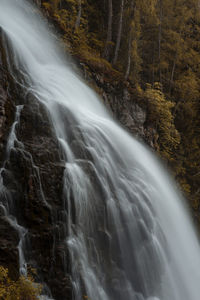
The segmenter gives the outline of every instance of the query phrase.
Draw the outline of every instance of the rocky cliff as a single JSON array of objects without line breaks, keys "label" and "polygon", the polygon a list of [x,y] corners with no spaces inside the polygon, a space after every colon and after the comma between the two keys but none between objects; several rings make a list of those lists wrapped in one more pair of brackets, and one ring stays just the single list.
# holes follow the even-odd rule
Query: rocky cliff
[{"label": "rocky cliff", "polygon": [[[64,237],[61,220],[60,216],[63,214],[62,185],[62,180],[64,168],[62,159],[59,155],[59,147],[53,131],[46,111],[42,105],[30,94],[25,93],[20,85],[16,84],[7,68],[4,49],[1,42],[0,65],[0,132],[1,168],[1,190],[0,243],[0,264],[8,267],[12,277],[16,277],[19,269],[19,246],[22,248],[23,254],[28,265],[28,269],[35,268],[40,281],[44,281],[51,289],[53,295],[58,299],[69,299],[62,295],[68,295],[70,300],[70,281],[66,274],[66,270],[63,270],[63,260],[65,256],[67,260],[67,249],[64,249],[62,241]],[[9,138],[14,128],[16,136],[9,155],[7,153]],[[22,239],[21,232],[14,221],[14,214],[17,222],[24,230]],[[16,120],[16,116],[17,108],[20,108],[18,120]],[[20,241],[24,244],[19,245]]]}]

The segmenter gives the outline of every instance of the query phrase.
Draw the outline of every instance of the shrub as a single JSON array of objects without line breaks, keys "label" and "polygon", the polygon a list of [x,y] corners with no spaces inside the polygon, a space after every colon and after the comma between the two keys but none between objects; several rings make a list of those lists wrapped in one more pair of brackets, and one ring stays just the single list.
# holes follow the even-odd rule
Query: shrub
[{"label": "shrub", "polygon": [[8,269],[7,269],[2,266],[0,266],[0,300],[38,300],[38,296],[40,295],[42,289],[40,284],[35,283],[32,277],[29,274],[27,277],[23,276],[20,276],[18,280],[14,281],[10,279],[8,273]]}]

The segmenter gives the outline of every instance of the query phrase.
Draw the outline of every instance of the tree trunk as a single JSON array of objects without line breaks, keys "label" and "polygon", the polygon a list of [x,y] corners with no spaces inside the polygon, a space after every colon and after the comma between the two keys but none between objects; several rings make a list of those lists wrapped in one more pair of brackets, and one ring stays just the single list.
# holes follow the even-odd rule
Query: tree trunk
[{"label": "tree trunk", "polygon": [[80,24],[81,15],[82,11],[82,7],[81,0],[78,0],[78,13],[75,25],[75,30],[79,28]]},{"label": "tree trunk", "polygon": [[161,83],[161,76],[162,78],[161,69],[161,47],[162,31],[162,26],[163,10],[163,5],[162,0],[160,0],[160,15],[159,26],[158,41],[158,55],[159,71],[159,79]]},{"label": "tree trunk", "polygon": [[113,65],[115,65],[117,61],[118,57],[119,50],[121,41],[122,30],[123,18],[124,2],[124,0],[121,0],[121,4],[120,15],[119,24],[117,38],[115,50],[113,62]]},{"label": "tree trunk", "polygon": [[152,84],[154,84],[155,76],[155,50],[156,46],[155,45],[155,41],[153,44],[153,54],[152,69]]},{"label": "tree trunk", "polygon": [[41,0],[36,0],[36,4],[40,7],[41,7]]},{"label": "tree trunk", "polygon": [[175,56],[172,69],[170,81],[169,91],[169,95],[171,95],[172,87],[174,79],[174,76],[176,64],[176,60],[177,54],[175,54]]},{"label": "tree trunk", "polygon": [[110,44],[112,40],[112,25],[113,15],[113,11],[112,0],[108,0],[108,6],[109,10],[108,17],[108,24],[107,37],[105,46],[103,56],[104,57],[107,59],[109,58],[110,51],[111,47],[111,44]]},{"label": "tree trunk", "polygon": [[132,38],[132,31],[130,30],[129,40],[128,49],[128,55],[127,66],[125,76],[125,80],[127,80],[129,76],[130,72],[131,60],[131,54]]},{"label": "tree trunk", "polygon": [[[129,76],[131,67],[131,54],[132,46],[133,36],[132,29],[132,25],[130,25],[129,41],[128,44],[128,51],[127,66],[125,74],[125,80],[127,80]],[[134,19],[135,3],[135,2],[136,1],[132,0],[130,9],[131,13],[130,14],[130,18],[131,20]]]}]

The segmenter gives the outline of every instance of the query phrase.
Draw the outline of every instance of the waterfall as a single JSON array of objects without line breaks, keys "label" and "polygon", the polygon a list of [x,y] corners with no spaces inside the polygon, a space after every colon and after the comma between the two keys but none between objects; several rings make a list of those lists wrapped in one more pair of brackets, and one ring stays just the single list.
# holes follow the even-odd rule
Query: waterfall
[{"label": "waterfall", "polygon": [[[0,26],[7,40],[7,58],[9,69],[16,81],[29,93],[45,106],[60,146],[60,152],[65,162],[65,169],[63,179],[63,205],[66,211],[62,218],[65,235],[65,245],[69,249],[71,265],[71,278],[74,300],[88,299],[97,300],[199,300],[200,264],[200,247],[183,199],[163,168],[154,156],[146,147],[128,134],[113,120],[96,95],[71,68],[71,62],[66,56],[54,34],[49,31],[48,26],[42,19],[36,9],[24,0],[0,0]],[[63,257],[63,265],[67,264],[66,257]]]}]

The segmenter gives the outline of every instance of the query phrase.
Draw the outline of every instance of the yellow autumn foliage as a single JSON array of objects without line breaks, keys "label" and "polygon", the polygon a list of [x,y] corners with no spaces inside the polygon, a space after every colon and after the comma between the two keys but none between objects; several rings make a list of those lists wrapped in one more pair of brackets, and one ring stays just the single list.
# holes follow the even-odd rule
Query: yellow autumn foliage
[{"label": "yellow autumn foliage", "polygon": [[10,279],[8,273],[8,269],[7,269],[2,266],[0,266],[0,300],[38,300],[38,296],[40,295],[41,291],[41,285],[38,284],[34,282],[33,278],[31,276],[23,277],[25,276],[20,276],[18,280],[15,281]]},{"label": "yellow autumn foliage", "polygon": [[148,112],[148,119],[150,123],[154,124],[155,127],[159,135],[159,140],[160,150],[161,156],[165,158],[169,162],[173,162],[174,158],[174,154],[180,142],[180,136],[178,132],[175,127],[174,120],[172,113],[172,109],[174,106],[173,102],[166,99],[164,93],[161,91],[162,87],[157,81],[153,86],[148,83],[144,95],[147,102]]}]

